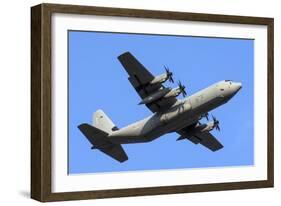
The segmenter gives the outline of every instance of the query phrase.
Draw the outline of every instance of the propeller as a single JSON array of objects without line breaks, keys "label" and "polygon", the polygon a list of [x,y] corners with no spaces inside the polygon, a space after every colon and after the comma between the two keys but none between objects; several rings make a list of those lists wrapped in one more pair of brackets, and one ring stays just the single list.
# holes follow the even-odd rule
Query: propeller
[{"label": "propeller", "polygon": [[207,113],[206,113],[201,116],[204,117],[207,119],[208,122],[209,118],[209,114]]},{"label": "propeller", "polygon": [[185,86],[183,85],[182,84],[179,80],[178,83],[179,89],[181,94],[182,92],[182,94],[184,98],[187,94],[185,90]]},{"label": "propeller", "polygon": [[173,77],[173,73],[170,71],[168,67],[164,66],[165,68],[166,73],[167,77],[167,78],[170,82],[174,83]]},{"label": "propeller", "polygon": [[219,122],[212,114],[212,118],[214,123],[214,127],[219,131],[220,131]]}]

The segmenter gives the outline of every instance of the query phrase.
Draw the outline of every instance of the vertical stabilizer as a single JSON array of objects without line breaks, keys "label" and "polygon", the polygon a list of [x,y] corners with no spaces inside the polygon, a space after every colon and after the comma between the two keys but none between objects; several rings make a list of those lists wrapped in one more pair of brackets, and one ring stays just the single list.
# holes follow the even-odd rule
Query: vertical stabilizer
[{"label": "vertical stabilizer", "polygon": [[114,130],[115,126],[114,124],[108,116],[101,110],[97,110],[93,115],[93,126],[97,128],[110,134]]}]

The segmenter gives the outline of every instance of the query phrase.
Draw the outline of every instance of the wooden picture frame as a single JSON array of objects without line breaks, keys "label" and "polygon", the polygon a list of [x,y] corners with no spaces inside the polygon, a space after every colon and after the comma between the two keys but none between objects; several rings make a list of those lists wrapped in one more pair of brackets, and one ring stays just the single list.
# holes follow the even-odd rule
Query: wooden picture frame
[{"label": "wooden picture frame", "polygon": [[[31,198],[44,202],[53,201],[75,200],[99,198],[134,196],[197,192],[228,190],[258,188],[273,187],[274,177],[274,163],[273,159],[274,151],[274,144],[273,140],[274,130],[274,99],[273,50],[274,22],[272,18],[220,15],[178,12],[145,10],[112,8],[85,6],[50,4],[41,4],[31,8]],[[208,184],[188,185],[175,185],[156,187],[125,189],[118,189],[87,191],[54,193],[51,189],[52,183],[51,179],[52,175],[51,160],[52,162],[51,138],[52,130],[51,126],[52,120],[51,106],[52,96],[51,91],[52,87],[51,80],[51,63],[52,59],[51,50],[51,16],[55,13],[59,13],[83,15],[115,16],[122,17],[129,17],[152,19],[160,19],[177,20],[199,22],[214,22],[240,24],[261,25],[267,26],[267,66],[268,92],[267,101],[268,105],[267,110],[268,119],[267,124],[267,180]]]}]

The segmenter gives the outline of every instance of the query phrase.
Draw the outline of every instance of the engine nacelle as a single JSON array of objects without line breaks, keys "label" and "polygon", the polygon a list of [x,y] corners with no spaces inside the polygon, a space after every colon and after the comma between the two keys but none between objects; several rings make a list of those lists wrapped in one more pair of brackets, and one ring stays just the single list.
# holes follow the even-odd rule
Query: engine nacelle
[{"label": "engine nacelle", "polygon": [[173,89],[163,97],[167,98],[171,97],[175,97],[179,96],[179,95],[181,92],[179,88],[175,88]]},{"label": "engine nacelle", "polygon": [[205,124],[197,124],[191,128],[190,128],[186,131],[184,135],[183,135],[179,138],[177,139],[179,140],[195,135],[198,133],[200,133],[209,132],[215,128],[215,123],[213,122],[209,122]]},{"label": "engine nacelle", "polygon": [[150,83],[150,84],[163,83],[168,80],[168,76],[167,73],[163,73],[163,74],[156,76]]},{"label": "engine nacelle", "polygon": [[162,97],[164,97],[168,92],[169,94],[170,90],[169,88],[165,88],[157,92],[150,95],[142,100],[139,104],[147,104],[157,100],[161,98]]},{"label": "engine nacelle", "polygon": [[166,98],[172,97],[176,97],[181,93],[179,89],[179,88],[172,89],[168,88],[165,88],[161,90],[143,99],[139,104],[147,104],[157,100],[163,97]]}]

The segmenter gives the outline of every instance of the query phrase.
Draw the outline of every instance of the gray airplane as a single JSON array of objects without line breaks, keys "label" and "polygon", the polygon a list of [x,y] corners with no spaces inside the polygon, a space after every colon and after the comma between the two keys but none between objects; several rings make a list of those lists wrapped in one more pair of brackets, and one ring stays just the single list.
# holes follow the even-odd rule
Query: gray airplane
[{"label": "gray airplane", "polygon": [[[200,144],[206,147],[212,151],[216,151],[223,148],[222,144],[209,132],[214,129],[220,130],[219,122],[214,116],[210,122],[208,112],[228,102],[241,88],[243,84],[228,80],[220,81],[190,96],[186,97],[185,87],[179,81],[177,88],[164,87],[163,83],[167,81],[174,82],[172,73],[165,67],[166,72],[161,75],[154,77],[131,53],[127,52],[117,57],[129,75],[129,81],[142,99],[139,104],[145,104],[153,114],[146,118],[119,129],[102,110],[96,111],[93,116],[93,126],[86,123],[77,126],[86,137],[92,145],[92,149],[97,149],[120,162],[128,160],[127,156],[121,145],[124,144],[149,142],[167,133],[175,132],[179,134],[178,140],[188,139],[195,144]],[[206,118],[209,122],[204,124],[200,123],[201,118]],[[180,100],[176,97],[182,94],[185,98]]]}]

